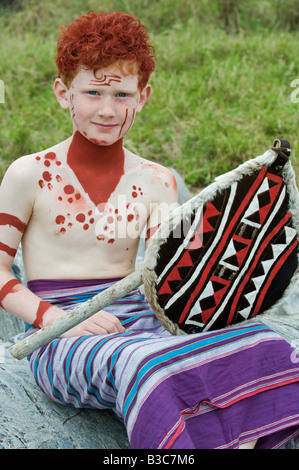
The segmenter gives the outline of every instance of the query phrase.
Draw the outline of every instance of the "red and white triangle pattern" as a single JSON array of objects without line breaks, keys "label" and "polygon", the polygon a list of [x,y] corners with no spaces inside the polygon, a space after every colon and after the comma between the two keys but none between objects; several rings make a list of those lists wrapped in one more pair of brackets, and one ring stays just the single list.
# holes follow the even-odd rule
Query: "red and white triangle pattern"
[{"label": "red and white triangle pattern", "polygon": [[264,270],[264,274],[254,278],[252,278],[252,282],[255,287],[255,289],[248,293],[244,296],[248,302],[248,306],[238,312],[244,319],[248,319],[253,310],[253,306],[258,295],[266,279],[269,272],[271,272],[272,268],[276,261],[286,249],[287,247],[292,241],[296,235],[296,230],[291,227],[285,226],[284,228],[286,243],[275,244],[271,244],[273,258],[262,261],[261,264]]},{"label": "red and white triangle pattern", "polygon": [[158,293],[159,295],[166,294],[171,294],[172,291],[168,281],[182,281],[178,268],[183,267],[188,267],[193,268],[194,264],[192,260],[190,255],[190,251],[197,250],[204,247],[203,242],[203,234],[211,232],[215,229],[210,223],[208,219],[220,215],[220,212],[216,209],[212,203],[208,201],[207,204],[206,209],[203,214],[201,208],[201,216],[196,228],[191,227],[190,231],[194,231],[194,236],[193,233],[189,233],[186,238],[189,237],[190,241],[185,248],[184,252],[180,259],[174,264],[174,260],[170,260],[173,267],[167,276],[165,280],[159,289]]}]

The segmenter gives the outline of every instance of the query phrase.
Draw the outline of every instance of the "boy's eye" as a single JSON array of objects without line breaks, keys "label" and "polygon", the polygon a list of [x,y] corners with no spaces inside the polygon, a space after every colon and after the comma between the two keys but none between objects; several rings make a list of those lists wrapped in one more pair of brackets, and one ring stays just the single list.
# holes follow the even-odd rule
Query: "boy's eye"
[{"label": "boy's eye", "polygon": [[123,92],[119,92],[121,93],[118,93],[117,97],[118,96],[122,98],[124,98],[128,96],[127,93]]},{"label": "boy's eye", "polygon": [[93,96],[97,94],[97,92],[95,91],[88,91],[88,94]]}]

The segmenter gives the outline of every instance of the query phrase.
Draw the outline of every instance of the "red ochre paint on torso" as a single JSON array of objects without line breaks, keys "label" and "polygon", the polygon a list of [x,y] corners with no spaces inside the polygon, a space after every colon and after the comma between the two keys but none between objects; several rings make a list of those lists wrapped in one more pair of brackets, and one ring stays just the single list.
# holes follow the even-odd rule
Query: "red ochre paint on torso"
[{"label": "red ochre paint on torso", "polygon": [[77,131],[74,136],[69,149],[67,157],[68,164],[73,171],[84,190],[88,195],[91,200],[96,206],[100,204],[108,201],[110,196],[114,191],[124,173],[124,151],[122,145],[122,139],[109,146],[101,146],[93,143],[84,137],[81,133]]}]

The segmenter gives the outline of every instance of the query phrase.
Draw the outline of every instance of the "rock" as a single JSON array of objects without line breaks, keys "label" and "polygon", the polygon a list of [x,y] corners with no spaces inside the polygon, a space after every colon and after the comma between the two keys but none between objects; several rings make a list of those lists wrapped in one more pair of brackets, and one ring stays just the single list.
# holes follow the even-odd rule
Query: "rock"
[{"label": "rock", "polygon": [[22,334],[18,334],[10,341],[5,342],[0,350],[0,387],[1,391],[0,410],[0,449],[130,449],[125,428],[121,420],[111,410],[103,411],[88,409],[79,409],[55,403],[38,388],[31,372],[26,358],[20,361],[11,356],[8,349],[12,344],[22,338]]}]

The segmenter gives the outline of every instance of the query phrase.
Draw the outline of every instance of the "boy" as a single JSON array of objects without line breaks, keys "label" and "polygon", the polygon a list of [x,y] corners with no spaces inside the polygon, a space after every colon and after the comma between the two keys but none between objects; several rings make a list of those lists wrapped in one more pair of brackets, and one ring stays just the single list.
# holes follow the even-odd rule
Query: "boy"
[{"label": "boy", "polygon": [[[70,111],[73,127],[73,136],[52,148],[16,160],[8,170],[2,183],[0,195],[0,301],[3,307],[29,324],[27,334],[50,323],[80,302],[92,296],[133,271],[140,234],[146,225],[148,240],[161,221],[161,206],[171,208],[177,197],[175,181],[171,173],[159,165],[146,161],[123,148],[123,138],[148,100],[151,90],[148,80],[154,68],[153,50],[144,27],[137,19],[122,13],[87,13],[76,20],[63,32],[58,41],[57,63],[59,74],[54,84],[54,91],[61,108]],[[291,348],[280,336],[258,322],[213,333],[176,337],[170,335],[156,318],[141,293],[136,290],[32,354],[30,358],[30,365],[38,386],[53,400],[78,407],[111,408],[124,420],[132,448],[234,448],[258,441],[260,447],[276,447],[299,431],[299,370],[290,362]],[[13,257],[21,240],[29,288],[20,284],[10,273]]]},{"label": "boy", "polygon": [[[136,114],[140,112],[150,95],[151,89],[147,82],[147,77],[154,68],[151,50],[141,25],[136,25],[136,32],[140,37],[137,47],[132,46],[126,60],[122,59],[123,53],[118,44],[110,46],[112,53],[116,50],[120,58],[111,64],[109,58],[89,57],[85,53],[68,64],[66,59],[68,35],[75,34],[70,28],[65,34],[64,44],[59,50],[57,60],[60,76],[54,81],[54,92],[63,110],[69,109],[73,123],[73,134],[70,138],[50,149],[19,159],[12,164],[4,179],[1,190],[1,219],[2,237],[1,264],[4,268],[0,281],[2,285],[12,286],[13,295],[5,295],[5,306],[28,323],[41,328],[64,313],[60,309],[41,303],[20,284],[6,283],[13,278],[8,272],[13,253],[22,238],[25,268],[28,280],[44,278],[68,278],[79,279],[123,277],[133,271],[140,233],[151,215],[148,233],[152,233],[156,224],[154,209],[160,202],[175,203],[177,195],[175,179],[168,170],[140,158],[123,148],[122,139],[132,125]],[[124,330],[115,316],[102,312],[66,335],[93,333],[97,334],[110,333]],[[80,18],[80,34],[85,34],[93,15]],[[98,69],[84,68],[89,60],[92,64],[103,63]],[[122,16],[123,27],[130,26],[130,18]],[[107,27],[113,32],[113,15]],[[144,48],[148,48],[148,53],[138,57]],[[134,53],[141,64],[132,59]],[[76,21],[72,28],[78,27]],[[139,68],[144,74],[138,74]]]}]

